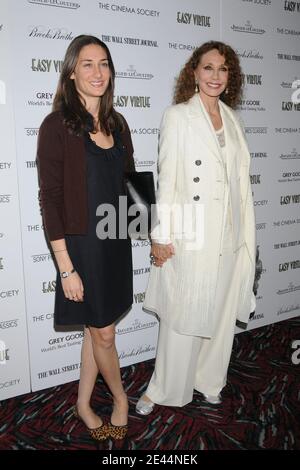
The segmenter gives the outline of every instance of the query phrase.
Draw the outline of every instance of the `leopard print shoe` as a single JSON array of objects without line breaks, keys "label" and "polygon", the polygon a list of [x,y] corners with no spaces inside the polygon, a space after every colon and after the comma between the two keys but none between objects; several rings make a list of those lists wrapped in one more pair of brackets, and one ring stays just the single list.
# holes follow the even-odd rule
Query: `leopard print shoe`
[{"label": "leopard print shoe", "polygon": [[[107,424],[101,423],[103,424],[96,428],[89,428],[85,425],[86,429],[90,435],[93,439],[98,441],[102,441],[106,440],[110,436],[109,431],[109,427]],[[76,405],[75,405],[72,410],[73,416],[80,420],[85,424],[84,422],[80,416],[79,416]]]},{"label": "leopard print shoe", "polygon": [[108,425],[108,429],[109,435],[110,437],[116,440],[120,440],[125,438],[127,434],[128,430],[128,425],[114,425],[110,422]]}]

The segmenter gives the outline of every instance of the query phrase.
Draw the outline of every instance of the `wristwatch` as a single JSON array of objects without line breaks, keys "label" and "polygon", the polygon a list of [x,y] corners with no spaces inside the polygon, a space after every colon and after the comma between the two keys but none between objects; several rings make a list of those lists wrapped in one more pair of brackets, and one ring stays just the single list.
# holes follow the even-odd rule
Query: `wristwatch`
[{"label": "wristwatch", "polygon": [[66,272],[61,272],[60,274],[61,278],[66,278],[75,272],[75,271],[74,267],[70,272],[64,271]]}]

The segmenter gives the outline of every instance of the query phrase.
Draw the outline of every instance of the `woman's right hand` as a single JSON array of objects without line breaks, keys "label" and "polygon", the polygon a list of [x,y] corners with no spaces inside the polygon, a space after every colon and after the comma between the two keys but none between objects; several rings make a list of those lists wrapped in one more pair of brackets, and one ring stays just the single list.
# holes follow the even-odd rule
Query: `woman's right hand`
[{"label": "woman's right hand", "polygon": [[71,274],[66,278],[62,278],[61,282],[65,297],[70,300],[77,302],[83,302],[84,290],[82,282],[80,277],[76,271],[75,272]]}]

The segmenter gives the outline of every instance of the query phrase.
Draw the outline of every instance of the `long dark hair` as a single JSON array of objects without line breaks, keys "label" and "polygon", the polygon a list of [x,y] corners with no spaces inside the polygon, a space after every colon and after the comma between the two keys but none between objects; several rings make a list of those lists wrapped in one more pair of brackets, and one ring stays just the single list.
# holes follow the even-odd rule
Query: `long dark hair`
[{"label": "long dark hair", "polygon": [[101,99],[99,111],[99,122],[101,131],[109,135],[117,128],[123,131],[123,124],[118,113],[114,110],[113,105],[115,75],[115,71],[110,52],[106,44],[94,36],[88,35],[79,35],[70,43],[66,52],[53,104],[53,111],[58,111],[62,113],[64,123],[73,134],[82,135],[84,131],[96,132],[94,125],[91,121],[91,117],[80,99],[73,80],[70,78],[76,66],[81,49],[85,46],[92,44],[102,47],[106,51],[110,73],[110,78],[108,87]]},{"label": "long dark hair", "polygon": [[229,73],[228,77],[227,92],[224,91],[220,96],[220,99],[232,108],[236,108],[242,94],[242,90],[243,82],[242,73],[238,56],[230,46],[222,42],[216,41],[210,41],[203,44],[195,50],[190,58],[182,69],[178,78],[175,90],[174,101],[176,104],[185,102],[193,96],[195,92],[195,80],[194,71],[200,62],[203,55],[208,52],[215,49],[223,56],[225,57],[225,64],[227,65]]}]

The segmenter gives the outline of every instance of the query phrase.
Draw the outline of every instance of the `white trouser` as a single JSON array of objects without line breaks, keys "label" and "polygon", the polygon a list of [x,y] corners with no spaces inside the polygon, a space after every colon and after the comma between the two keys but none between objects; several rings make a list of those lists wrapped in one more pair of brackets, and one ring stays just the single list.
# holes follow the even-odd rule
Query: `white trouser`
[{"label": "white trouser", "polygon": [[205,338],[178,334],[161,320],[155,369],[147,389],[146,394],[154,403],[173,406],[183,406],[192,401],[194,389],[209,395],[218,395],[226,383],[227,372],[231,354],[235,327],[238,297],[238,293],[233,279],[239,275],[235,268],[238,257],[246,247],[241,247],[235,255],[232,251],[230,226],[226,225],[223,242],[223,249],[220,263],[215,312],[216,318],[215,331],[212,338]]}]

